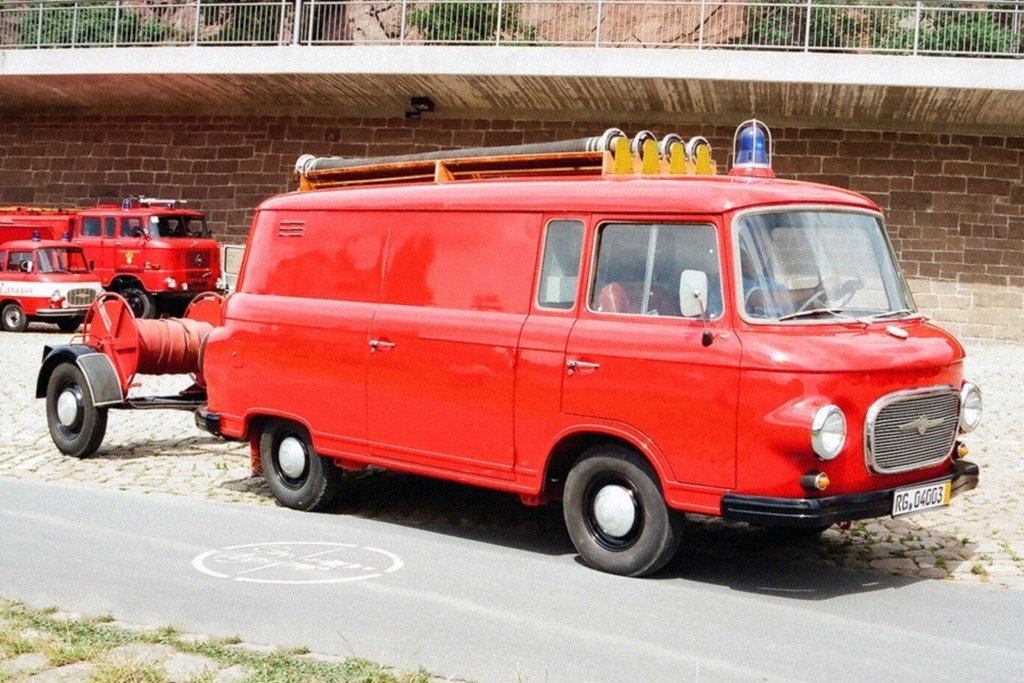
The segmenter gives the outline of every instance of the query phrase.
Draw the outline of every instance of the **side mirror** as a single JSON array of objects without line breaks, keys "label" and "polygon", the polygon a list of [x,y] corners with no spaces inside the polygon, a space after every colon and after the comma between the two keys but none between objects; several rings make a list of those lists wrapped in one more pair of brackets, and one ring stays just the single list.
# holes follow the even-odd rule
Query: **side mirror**
[{"label": "side mirror", "polygon": [[20,268],[22,272],[27,273],[31,273],[33,269],[33,262],[29,260],[25,260],[20,263]]},{"label": "side mirror", "polygon": [[679,292],[680,309],[683,316],[704,318],[707,310],[708,290],[708,276],[704,271],[692,270],[686,270],[681,273],[680,279]]}]

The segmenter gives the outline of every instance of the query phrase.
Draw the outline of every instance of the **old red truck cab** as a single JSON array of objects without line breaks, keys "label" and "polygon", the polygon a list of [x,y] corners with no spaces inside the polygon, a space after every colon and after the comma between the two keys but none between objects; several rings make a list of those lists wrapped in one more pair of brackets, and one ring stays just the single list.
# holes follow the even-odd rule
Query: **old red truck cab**
[{"label": "old red truck cab", "polygon": [[162,312],[180,313],[197,294],[219,289],[221,272],[219,244],[212,238],[202,212],[183,208],[177,201],[143,198],[125,200],[120,204],[101,205],[85,209],[66,210],[25,207],[0,210],[0,222],[7,219],[25,223],[32,222],[55,239],[66,237],[84,250],[89,264],[107,290],[120,294],[127,300],[138,317],[153,317]]},{"label": "old red truck cab", "polygon": [[[634,576],[658,571],[677,551],[687,512],[817,533],[833,523],[935,510],[978,483],[978,467],[967,461],[962,437],[981,421],[981,393],[963,377],[964,350],[955,339],[920,315],[889,244],[880,208],[864,196],[838,188],[776,179],[770,167],[770,132],[755,120],[738,128],[731,173],[718,176],[706,140],[640,134],[630,141],[618,130],[580,141],[367,160],[302,158],[297,166],[301,191],[269,199],[257,207],[237,285],[200,348],[203,385],[196,423],[214,434],[251,443],[252,462],[282,505],[305,510],[323,509],[338,495],[343,471],[378,466],[512,492],[530,505],[560,499],[567,529],[583,560],[602,571]],[[73,372],[56,373],[60,363],[98,354],[55,350],[40,373],[37,393],[47,397],[51,428],[81,456],[100,442],[80,426],[91,409]]]},{"label": "old red truck cab", "polygon": [[90,272],[82,249],[66,242],[36,239],[3,241],[5,230],[0,227],[0,325],[4,331],[21,332],[33,320],[54,323],[63,331],[72,331],[78,327],[90,306],[102,290],[98,279]]}]

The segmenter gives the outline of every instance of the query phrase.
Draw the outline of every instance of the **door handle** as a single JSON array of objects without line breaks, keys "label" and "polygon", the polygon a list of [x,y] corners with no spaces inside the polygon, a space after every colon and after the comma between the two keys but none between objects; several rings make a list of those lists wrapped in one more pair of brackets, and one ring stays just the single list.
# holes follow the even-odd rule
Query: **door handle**
[{"label": "door handle", "polygon": [[569,376],[573,376],[577,370],[598,370],[601,364],[576,360],[570,360],[566,363],[567,367],[567,372]]},{"label": "door handle", "polygon": [[376,352],[378,349],[387,350],[395,347],[395,343],[382,340],[375,340],[369,340],[370,352],[372,353]]}]

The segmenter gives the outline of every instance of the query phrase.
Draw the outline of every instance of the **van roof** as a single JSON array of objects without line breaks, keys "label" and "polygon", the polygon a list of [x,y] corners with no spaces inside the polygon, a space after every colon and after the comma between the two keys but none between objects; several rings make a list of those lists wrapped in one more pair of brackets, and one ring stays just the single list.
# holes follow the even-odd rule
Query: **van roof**
[{"label": "van roof", "polygon": [[878,206],[863,195],[836,187],[791,180],[721,176],[658,176],[590,177],[578,178],[475,180],[378,186],[341,187],[283,194],[264,201],[258,210],[388,210],[415,211],[451,209],[490,211],[584,212],[718,214],[741,209],[796,204],[827,204],[878,211]]}]

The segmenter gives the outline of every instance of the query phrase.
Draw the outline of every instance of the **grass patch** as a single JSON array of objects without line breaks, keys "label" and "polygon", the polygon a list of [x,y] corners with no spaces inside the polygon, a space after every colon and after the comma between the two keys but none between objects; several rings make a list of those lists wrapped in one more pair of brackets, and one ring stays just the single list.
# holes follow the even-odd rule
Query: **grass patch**
[{"label": "grass patch", "polygon": [[[0,598],[0,659],[9,659],[23,654],[38,653],[44,655],[52,668],[85,661],[97,666],[91,680],[97,683],[165,683],[167,678],[162,666],[130,662],[108,662],[104,655],[119,646],[135,643],[168,645],[180,652],[208,657],[222,668],[239,665],[249,672],[239,683],[430,683],[431,675],[426,671],[400,672],[362,658],[349,658],[339,663],[325,662],[303,657],[309,650],[296,648],[269,653],[257,652],[235,647],[239,641],[235,638],[195,642],[183,638],[172,627],[150,631],[137,631],[111,625],[109,617],[67,619],[50,609],[32,609],[20,603]],[[13,675],[0,673],[0,683],[15,680]]]}]

